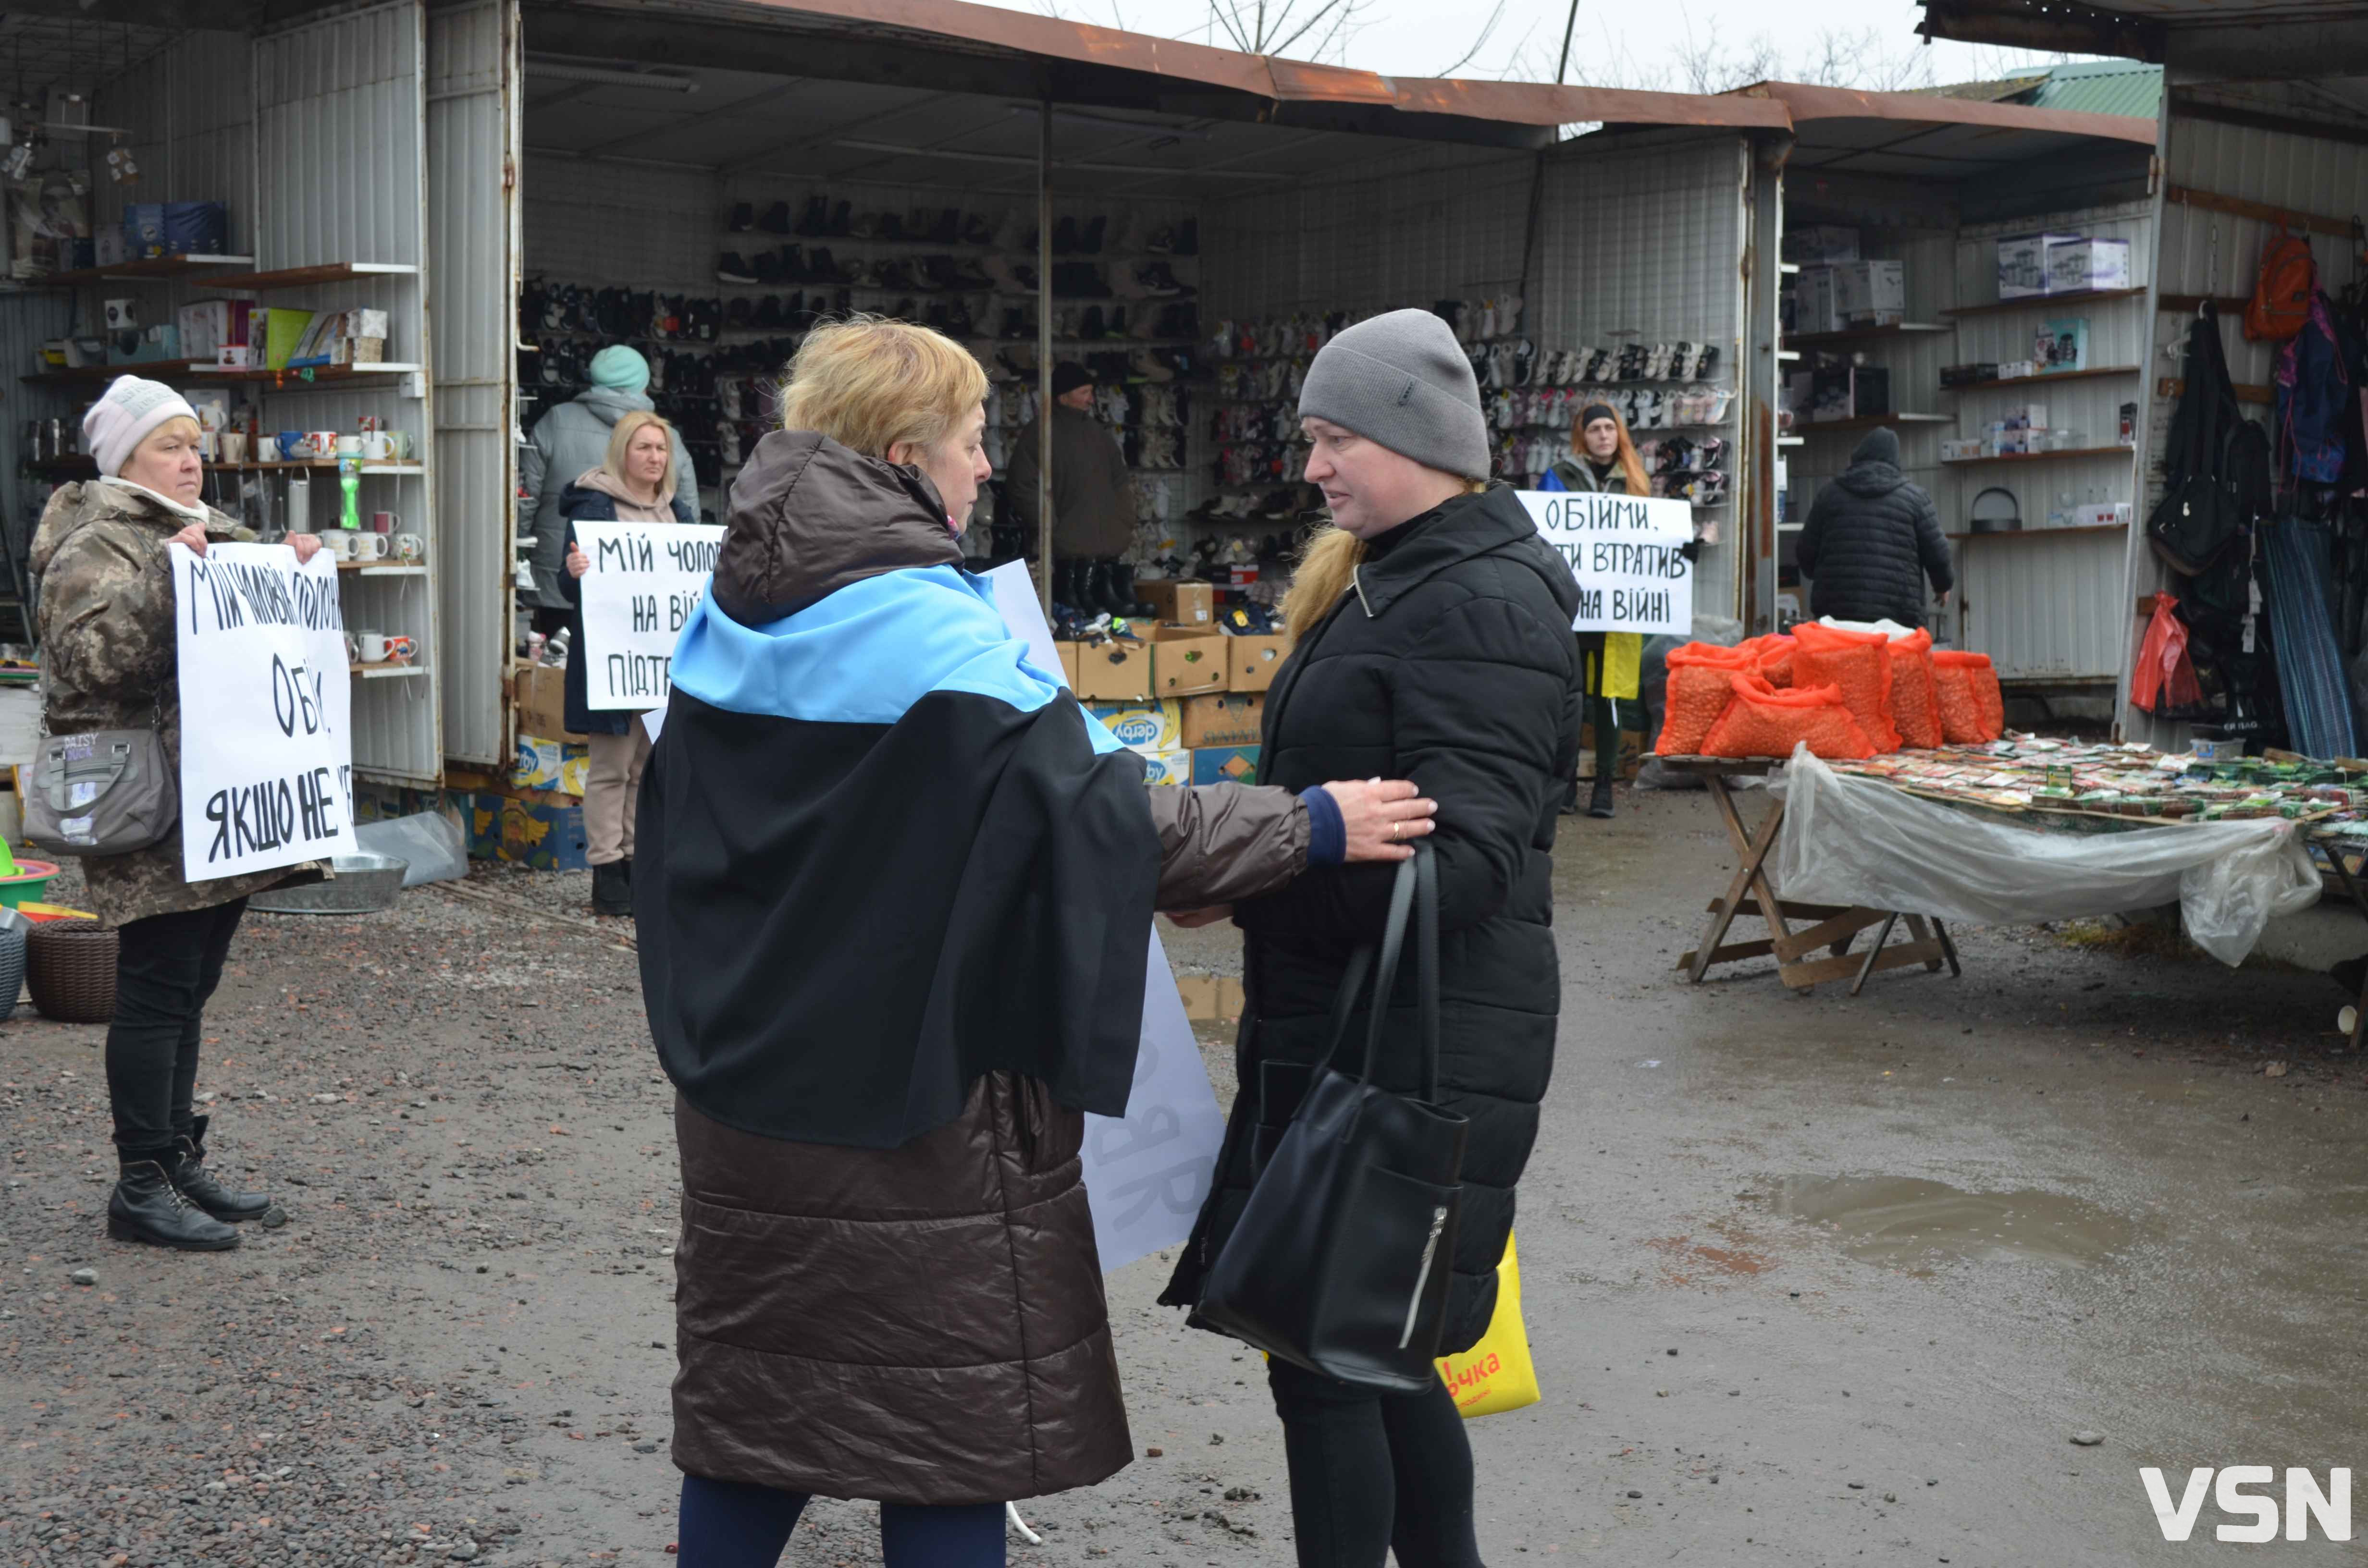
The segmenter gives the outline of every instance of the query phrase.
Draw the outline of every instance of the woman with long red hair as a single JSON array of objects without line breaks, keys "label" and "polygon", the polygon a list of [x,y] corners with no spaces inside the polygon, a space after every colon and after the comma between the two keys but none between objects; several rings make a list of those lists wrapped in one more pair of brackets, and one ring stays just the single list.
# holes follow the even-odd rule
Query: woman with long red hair
[{"label": "woman with long red hair", "polygon": [[[1613,782],[1618,767],[1620,744],[1615,700],[1639,701],[1641,686],[1642,636],[1633,632],[1585,632],[1578,635],[1586,676],[1588,717],[1594,729],[1597,763],[1588,815],[1605,820],[1613,816]],[[1623,420],[1609,403],[1586,403],[1574,424],[1570,454],[1556,460],[1540,481],[1541,490],[1651,495],[1651,486]],[[1565,812],[1576,810],[1577,788],[1574,778]],[[1650,733],[1648,714],[1639,720],[1645,733]]]}]

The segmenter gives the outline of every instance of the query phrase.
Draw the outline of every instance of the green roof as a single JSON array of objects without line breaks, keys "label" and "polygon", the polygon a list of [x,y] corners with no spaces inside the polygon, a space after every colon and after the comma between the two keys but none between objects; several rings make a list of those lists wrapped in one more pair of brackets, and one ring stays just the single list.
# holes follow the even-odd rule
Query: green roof
[{"label": "green roof", "polygon": [[2163,68],[2123,60],[2056,65],[2040,84],[2020,101],[2042,108],[2155,118],[2160,110]]}]

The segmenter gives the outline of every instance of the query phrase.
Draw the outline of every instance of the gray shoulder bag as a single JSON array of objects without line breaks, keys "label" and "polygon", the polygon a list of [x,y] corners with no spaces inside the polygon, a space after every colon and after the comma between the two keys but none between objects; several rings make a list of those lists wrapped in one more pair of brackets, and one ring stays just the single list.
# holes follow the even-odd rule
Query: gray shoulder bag
[{"label": "gray shoulder bag", "polygon": [[44,718],[42,741],[23,805],[27,842],[39,850],[67,857],[97,858],[123,855],[147,849],[164,841],[176,826],[179,812],[177,785],[162,740],[160,702],[148,730],[108,730],[51,736]]}]

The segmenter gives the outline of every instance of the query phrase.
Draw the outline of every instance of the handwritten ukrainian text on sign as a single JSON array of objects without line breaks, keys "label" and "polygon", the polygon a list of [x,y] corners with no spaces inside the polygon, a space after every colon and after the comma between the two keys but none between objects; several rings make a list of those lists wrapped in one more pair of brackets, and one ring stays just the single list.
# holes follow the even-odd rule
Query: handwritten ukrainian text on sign
[{"label": "handwritten ukrainian text on sign", "polygon": [[581,585],[587,704],[593,710],[641,710],[663,706],[670,694],[670,661],[679,632],[705,592],[725,529],[719,526],[631,522],[580,522],[575,525],[578,545],[591,562]]},{"label": "handwritten ukrainian text on sign", "polygon": [[1580,605],[1573,628],[1580,631],[1618,631],[1691,635],[1692,564],[1681,551],[1693,538],[1692,509],[1688,501],[1595,493],[1518,492],[1544,540],[1567,563],[1579,588]]},{"label": "handwritten ukrainian text on sign", "polygon": [[193,883],[353,852],[348,672],[335,561],[325,550],[301,567],[286,545],[212,544],[202,558],[179,544],[169,548],[175,584],[181,745],[181,830],[185,876]]}]

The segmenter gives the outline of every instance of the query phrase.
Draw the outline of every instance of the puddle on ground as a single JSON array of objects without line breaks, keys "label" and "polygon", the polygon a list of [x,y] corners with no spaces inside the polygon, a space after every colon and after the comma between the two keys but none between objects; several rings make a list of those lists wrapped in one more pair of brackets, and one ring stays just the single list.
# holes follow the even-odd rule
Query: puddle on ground
[{"label": "puddle on ground", "polygon": [[1975,1193],[1930,1180],[1881,1176],[1832,1177],[1804,1176],[1769,1178],[1752,1197],[1773,1212],[1827,1225],[1840,1234],[1846,1254],[1861,1261],[1922,1273],[1959,1260],[2013,1258],[2075,1266],[2094,1263],[2131,1241],[2135,1229],[2128,1220],[2079,1199],[2031,1189],[1997,1193]]}]

